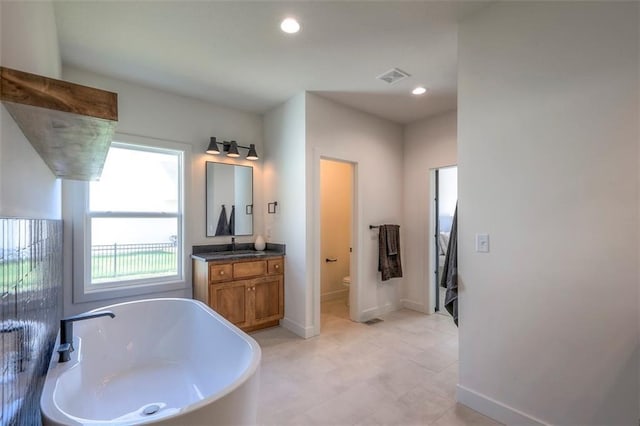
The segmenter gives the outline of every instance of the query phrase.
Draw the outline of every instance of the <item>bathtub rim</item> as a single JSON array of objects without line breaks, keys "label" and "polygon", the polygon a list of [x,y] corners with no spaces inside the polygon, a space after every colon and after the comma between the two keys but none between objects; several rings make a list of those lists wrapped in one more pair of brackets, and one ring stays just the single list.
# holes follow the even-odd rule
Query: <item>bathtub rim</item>
[{"label": "bathtub rim", "polygon": [[[213,318],[217,320],[250,346],[253,354],[250,364],[234,382],[225,386],[215,393],[194,403],[174,414],[157,418],[158,422],[176,418],[198,410],[230,394],[250,380],[259,370],[262,355],[260,346],[252,337],[227,320],[201,301],[187,298],[165,298],[159,297],[117,303],[93,309],[86,312],[96,312],[122,306],[159,301],[174,301],[182,303],[190,303],[203,310]],[[66,363],[59,368],[58,355],[56,350],[59,345],[59,331],[58,333],[45,378],[40,400],[41,417],[49,419],[57,424],[72,425],[81,425],[118,424],[108,420],[88,419],[71,416],[59,408],[53,397],[59,378],[65,373],[72,369],[80,366],[78,359],[82,349],[77,350],[71,353],[71,360]],[[148,423],[140,424],[150,424],[157,423],[152,418]]]}]

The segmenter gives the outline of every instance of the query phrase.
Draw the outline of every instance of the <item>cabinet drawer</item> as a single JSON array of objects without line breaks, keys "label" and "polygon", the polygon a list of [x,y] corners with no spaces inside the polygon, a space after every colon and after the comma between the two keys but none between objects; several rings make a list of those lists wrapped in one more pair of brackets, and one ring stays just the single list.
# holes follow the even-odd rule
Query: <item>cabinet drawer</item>
[{"label": "cabinet drawer", "polygon": [[209,282],[211,283],[228,281],[233,279],[233,271],[232,264],[210,264],[209,269]]},{"label": "cabinet drawer", "polygon": [[233,275],[234,279],[248,278],[267,274],[267,265],[266,261],[262,260],[263,261],[256,261],[237,263],[233,263]]},{"label": "cabinet drawer", "polygon": [[284,263],[283,259],[272,259],[267,261],[267,266],[268,274],[271,275],[283,274],[284,272]]}]

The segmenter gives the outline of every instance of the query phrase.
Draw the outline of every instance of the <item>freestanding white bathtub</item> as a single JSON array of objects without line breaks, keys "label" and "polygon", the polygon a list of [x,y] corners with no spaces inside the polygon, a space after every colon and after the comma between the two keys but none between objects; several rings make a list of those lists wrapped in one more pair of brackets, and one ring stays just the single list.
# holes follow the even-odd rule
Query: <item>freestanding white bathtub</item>
[{"label": "freestanding white bathtub", "polygon": [[103,317],[74,322],[74,351],[69,362],[58,363],[58,354],[55,350],[40,399],[44,425],[101,425],[105,424],[126,425],[143,424],[178,425],[235,425],[256,424],[256,419],[261,351],[259,345],[250,337],[199,301],[187,299],[152,299],[107,306],[93,311],[111,310],[116,318]]}]

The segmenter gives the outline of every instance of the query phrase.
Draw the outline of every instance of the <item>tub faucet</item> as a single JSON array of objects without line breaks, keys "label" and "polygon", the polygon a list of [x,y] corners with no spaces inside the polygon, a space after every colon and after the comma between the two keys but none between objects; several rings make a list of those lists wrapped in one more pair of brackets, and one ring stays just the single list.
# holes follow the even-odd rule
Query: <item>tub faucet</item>
[{"label": "tub faucet", "polygon": [[73,344],[73,322],[83,320],[106,316],[115,317],[114,313],[110,311],[100,311],[98,312],[89,312],[64,318],[60,322],[60,345],[57,350],[59,354],[59,362],[66,362],[70,360],[70,353],[74,351]]}]

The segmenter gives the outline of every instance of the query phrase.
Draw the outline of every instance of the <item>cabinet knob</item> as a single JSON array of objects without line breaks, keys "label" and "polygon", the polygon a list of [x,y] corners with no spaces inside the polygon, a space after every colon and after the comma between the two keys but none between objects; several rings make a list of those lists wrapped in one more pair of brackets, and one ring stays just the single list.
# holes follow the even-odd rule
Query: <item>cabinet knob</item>
[{"label": "cabinet knob", "polygon": [[220,275],[224,275],[225,272],[222,270],[220,271]]},{"label": "cabinet knob", "polygon": [[279,269],[279,266],[281,265],[276,264],[275,267],[275,269]]}]

